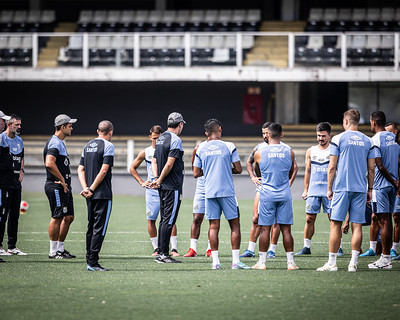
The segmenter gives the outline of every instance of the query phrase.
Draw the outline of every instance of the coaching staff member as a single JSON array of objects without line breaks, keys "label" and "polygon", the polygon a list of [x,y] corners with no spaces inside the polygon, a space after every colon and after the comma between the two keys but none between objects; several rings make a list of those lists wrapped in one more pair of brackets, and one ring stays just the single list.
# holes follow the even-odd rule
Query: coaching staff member
[{"label": "coaching staff member", "polygon": [[71,119],[68,115],[60,114],[55,119],[55,133],[46,143],[43,154],[47,175],[45,186],[45,192],[48,198],[52,217],[49,226],[50,248],[49,259],[69,259],[77,257],[64,249],[64,242],[70,226],[74,219],[74,213],[71,180],[70,163],[66,147],[64,143],[64,139],[72,134],[73,129],[72,125],[78,119]]},{"label": "coaching staff member", "polygon": [[87,271],[108,271],[108,269],[104,268],[98,263],[100,250],[104,239],[111,211],[112,201],[112,193],[111,180],[112,176],[111,169],[114,159],[114,147],[111,141],[113,133],[113,125],[110,121],[104,120],[99,123],[97,131],[98,137],[88,142],[83,150],[78,171],[78,177],[83,189],[81,195],[86,198],[87,202],[88,216],[88,229],[86,235],[86,249]]},{"label": "coaching staff member", "polygon": [[181,140],[178,136],[182,132],[185,121],[180,113],[174,112],[169,115],[167,120],[168,130],[161,134],[156,143],[155,152],[152,161],[152,168],[154,180],[150,187],[155,188],[159,188],[160,204],[160,212],[161,218],[159,226],[158,242],[159,252],[155,260],[158,263],[180,263],[181,261],[176,260],[169,255],[169,245],[172,228],[176,221],[181,202],[184,171],[183,157],[184,153]]}]

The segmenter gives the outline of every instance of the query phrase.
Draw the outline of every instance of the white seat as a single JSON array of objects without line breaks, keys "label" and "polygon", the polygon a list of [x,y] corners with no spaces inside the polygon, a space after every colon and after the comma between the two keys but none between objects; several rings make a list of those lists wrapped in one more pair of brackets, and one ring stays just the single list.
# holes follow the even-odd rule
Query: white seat
[{"label": "white seat", "polygon": [[135,12],[134,21],[134,22],[139,23],[146,23],[148,20],[148,16],[149,14],[147,10],[139,10]]},{"label": "white seat", "polygon": [[341,21],[350,21],[352,16],[352,10],[347,8],[340,8],[338,14],[338,19]]},{"label": "white seat", "polygon": [[209,23],[213,23],[217,21],[218,15],[218,11],[216,10],[206,10],[204,18],[204,22]]},{"label": "white seat", "polygon": [[134,22],[135,18],[134,17],[134,11],[132,10],[124,10],[123,12],[122,10],[120,21],[122,22],[120,23],[128,24]]},{"label": "white seat", "polygon": [[149,36],[143,36],[141,37],[140,38],[140,48],[143,49],[152,49],[153,47],[153,38],[155,37]]},{"label": "white seat", "polygon": [[251,9],[247,11],[247,12],[246,22],[259,22],[261,19],[261,10],[257,9]]},{"label": "white seat", "polygon": [[157,10],[153,10],[152,12],[151,10],[148,18],[148,22],[154,24],[161,23],[162,19],[162,11]]},{"label": "white seat", "polygon": [[97,40],[97,48],[100,49],[111,49],[111,37],[109,36],[99,36]]},{"label": "white seat", "polygon": [[71,49],[81,49],[83,46],[83,38],[80,36],[71,36],[69,39],[68,47]]},{"label": "white seat", "polygon": [[395,14],[395,8],[391,8],[385,7],[386,8],[382,8],[381,13],[380,20],[383,21],[390,21],[394,20]]},{"label": "white seat", "polygon": [[156,49],[167,49],[167,36],[155,36],[154,39],[153,44],[153,48]]},{"label": "white seat", "polygon": [[369,49],[373,49],[380,48],[381,44],[381,36],[377,35],[368,35],[367,37],[366,48]]},{"label": "white seat", "polygon": [[322,21],[324,16],[324,12],[322,8],[311,8],[309,15],[308,21]]},{"label": "white seat", "polygon": [[195,36],[194,44],[194,48],[201,49],[205,49],[210,48],[210,37],[208,36]]},{"label": "white seat", "polygon": [[167,48],[172,49],[180,49],[184,48],[184,37],[180,36],[169,36],[168,39]]},{"label": "white seat", "polygon": [[243,49],[249,49],[253,47],[254,45],[254,36],[250,36],[246,35],[242,37],[242,45]]},{"label": "white seat", "polygon": [[175,22],[176,16],[176,11],[172,10],[167,10],[163,12],[161,20],[164,24],[171,24]]},{"label": "white seat", "polygon": [[133,49],[134,45],[134,40],[132,36],[127,36],[129,37],[124,37],[123,46],[124,49]]},{"label": "white seat", "polygon": [[232,10],[221,10],[219,13],[217,21],[220,23],[230,23],[228,22],[232,21]]},{"label": "white seat", "polygon": [[381,12],[379,8],[369,8],[367,9],[366,20],[369,21],[378,21],[380,20]]},{"label": "white seat", "polygon": [[8,47],[8,37],[0,36],[0,49],[4,49]]},{"label": "white seat", "polygon": [[52,23],[54,22],[56,17],[55,10],[45,10],[41,12],[43,13],[42,14],[40,20],[41,23]]},{"label": "white seat", "polygon": [[337,20],[337,9],[335,8],[326,8],[324,14],[324,20],[327,21],[333,21]]},{"label": "white seat", "polygon": [[119,22],[121,17],[121,12],[117,10],[112,10],[107,13],[106,22],[109,24],[115,24]]},{"label": "white seat", "polygon": [[353,37],[352,35],[351,47],[349,48],[357,49],[361,48],[365,48],[366,46],[366,36],[364,35],[354,35]]},{"label": "white seat", "polygon": [[89,36],[88,39],[88,45],[89,49],[96,48],[98,48],[98,38],[100,37],[96,36]]},{"label": "white seat", "polygon": [[78,21],[79,24],[86,24],[91,23],[92,20],[93,12],[89,10],[84,10],[80,12],[80,15]]},{"label": "white seat", "polygon": [[232,22],[238,23],[243,22],[245,21],[246,17],[246,10],[234,10],[232,16]]},{"label": "white seat", "polygon": [[313,36],[309,36],[307,46],[305,46],[309,49],[318,49],[322,48],[324,43],[323,42],[323,36],[317,35],[311,35]]},{"label": "white seat", "polygon": [[225,42],[224,36],[211,36],[211,40],[210,44],[211,48],[217,49],[224,48]]},{"label": "white seat", "polygon": [[8,44],[8,48],[12,49],[16,49],[21,48],[21,43],[22,37],[17,36],[13,36],[9,38]]},{"label": "white seat", "polygon": [[92,22],[96,24],[101,24],[106,22],[106,20],[107,12],[104,10],[98,10],[94,12]]},{"label": "white seat", "polygon": [[383,49],[393,49],[394,47],[394,36],[390,35],[384,35],[381,37],[381,41],[380,48]]},{"label": "white seat", "polygon": [[177,12],[176,18],[176,22],[181,24],[186,23],[190,21],[190,14],[189,10],[181,10]]},{"label": "white seat", "polygon": [[16,11],[13,18],[13,22],[16,23],[23,23],[27,22],[27,11],[25,10],[19,10],[17,11]]},{"label": "white seat", "polygon": [[24,36],[23,38],[22,36],[21,48],[24,49],[31,49],[32,47],[32,37],[28,36]]},{"label": "white seat", "polygon": [[230,35],[225,37],[225,42],[224,47],[227,48],[231,49],[236,48],[236,36]]},{"label": "white seat", "polygon": [[10,11],[8,10],[6,11],[2,11],[0,17],[0,23],[9,23],[13,21],[14,13],[14,11]]},{"label": "white seat", "polygon": [[27,17],[27,22],[30,23],[36,23],[40,21],[40,18],[41,14],[40,10],[30,10]]},{"label": "white seat", "polygon": [[366,9],[364,8],[354,8],[351,20],[354,21],[364,21],[366,17]]},{"label": "white seat", "polygon": [[204,11],[202,10],[193,10],[191,13],[190,18],[190,22],[193,23],[201,23],[203,20],[204,15]]}]

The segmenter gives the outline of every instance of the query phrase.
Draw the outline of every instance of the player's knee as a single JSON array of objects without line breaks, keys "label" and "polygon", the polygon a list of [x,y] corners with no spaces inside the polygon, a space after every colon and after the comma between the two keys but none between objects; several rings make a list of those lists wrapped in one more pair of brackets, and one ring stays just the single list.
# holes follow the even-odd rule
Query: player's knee
[{"label": "player's knee", "polygon": [[193,219],[193,223],[196,225],[200,225],[202,223],[203,219],[201,216],[197,215],[195,215]]},{"label": "player's knee", "polygon": [[306,223],[309,225],[313,225],[315,221],[315,217],[311,216],[307,216],[306,219]]},{"label": "player's knee", "polygon": [[400,213],[396,213],[392,215],[394,216],[393,217],[395,225],[399,225],[400,223]]},{"label": "player's knee", "polygon": [[73,222],[74,220],[74,216],[72,215],[68,215],[70,216],[66,216],[62,219],[64,219],[64,222],[69,224]]}]

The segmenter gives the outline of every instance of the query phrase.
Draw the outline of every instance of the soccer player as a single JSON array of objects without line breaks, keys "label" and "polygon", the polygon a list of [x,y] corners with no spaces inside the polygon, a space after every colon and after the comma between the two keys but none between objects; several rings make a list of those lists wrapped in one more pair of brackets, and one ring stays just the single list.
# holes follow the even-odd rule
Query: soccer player
[{"label": "soccer player", "polygon": [[240,159],[235,146],[233,143],[221,141],[222,125],[217,119],[210,119],[205,122],[204,127],[209,140],[198,148],[193,165],[193,175],[196,179],[204,174],[205,180],[205,203],[206,219],[210,222],[209,233],[209,237],[213,262],[212,269],[220,269],[221,266],[218,253],[220,221],[222,210],[229,223],[231,230],[232,260],[232,269],[251,269],[239,260],[239,253],[241,237],[240,228],[239,208],[236,200],[232,174],[240,174],[242,170]]},{"label": "soccer player", "polygon": [[[148,188],[153,179],[153,175],[151,167],[151,162],[154,155],[156,141],[162,133],[162,129],[160,125],[155,125],[150,129],[150,133],[149,137],[152,143],[150,146],[139,152],[138,156],[132,163],[130,167],[130,173],[143,188],[146,188],[146,212],[148,223],[148,231],[153,248],[153,256],[156,256],[159,252],[157,235],[156,222],[160,209],[160,200],[158,190]],[[170,242],[172,246],[171,255],[174,256],[179,256],[177,249],[177,229],[175,224],[172,230]],[[137,169],[144,160],[146,162],[147,170],[147,180],[143,181],[137,171]]]},{"label": "soccer player", "polygon": [[[9,147],[6,142],[3,138],[3,135],[0,135],[0,222],[4,219],[5,213],[9,206],[9,199],[8,194],[5,190],[13,181],[14,178],[13,163],[12,157],[9,150]],[[6,126],[6,121],[10,120],[10,116],[6,115],[0,110],[0,134]],[[0,255],[9,255],[4,249],[0,251]],[[0,263],[5,261],[0,258]]]},{"label": "soccer player", "polygon": [[[22,186],[21,183],[24,176],[24,148],[22,139],[18,136],[21,131],[21,117],[13,113],[7,123],[7,127],[6,131],[2,133],[2,140],[4,140],[9,147],[10,153],[12,155],[13,165],[13,174],[14,178],[11,184],[7,187],[6,192],[8,193],[9,201],[9,206],[6,211],[4,217],[0,222],[0,254],[19,255],[28,255],[16,247],[18,231],[18,222],[20,214],[20,210]],[[6,253],[3,247],[3,242],[5,230],[5,225],[8,218],[7,228],[8,240],[8,250]]]},{"label": "soccer player", "polygon": [[385,130],[388,131],[392,132],[393,134],[397,135],[397,134],[399,131],[396,124],[392,122],[389,122],[385,124]]},{"label": "soccer player", "polygon": [[[349,273],[357,271],[357,263],[362,241],[362,224],[365,223],[365,217],[366,203],[370,201],[374,177],[374,168],[375,162],[374,157],[373,144],[372,140],[358,130],[360,115],[356,109],[351,109],[344,112],[343,121],[344,132],[333,137],[331,143],[331,151],[330,160],[328,168],[328,186],[327,197],[332,203],[329,244],[329,260],[325,265],[317,269],[317,271],[338,271],[336,263],[342,232],[341,227],[346,218],[347,212],[349,212],[349,220],[352,225],[352,238],[351,242],[352,252],[352,256],[348,268]],[[368,192],[367,189],[367,182],[366,175],[368,171]]]},{"label": "soccer player", "polygon": [[167,122],[168,128],[157,140],[155,148],[154,156],[152,160],[152,170],[154,179],[150,187],[159,189],[160,204],[160,214],[161,218],[159,226],[158,243],[159,253],[156,257],[155,262],[160,263],[179,263],[182,261],[176,260],[169,255],[169,244],[173,226],[176,222],[181,202],[184,173],[184,164],[183,160],[184,152],[181,140],[178,136],[181,134],[185,122],[181,114],[177,112],[173,112],[168,117]]},{"label": "soccer player", "polygon": [[[250,178],[256,187],[256,193],[253,206],[253,215],[252,224],[250,232],[250,238],[249,242],[248,247],[243,253],[240,257],[255,257],[255,251],[256,243],[260,233],[260,229],[258,225],[259,192],[259,187],[261,186],[260,177],[261,175],[258,168],[256,168],[256,172],[253,171],[254,157],[255,152],[257,151],[259,147],[265,144],[268,144],[268,128],[271,122],[265,122],[262,127],[262,134],[264,142],[257,145],[249,156],[246,164],[246,168],[249,174]],[[271,241],[270,246],[267,253],[267,258],[275,258],[275,253],[279,237],[280,231],[279,224],[275,223],[272,227],[271,237]],[[294,169],[289,181],[291,187],[297,175],[298,169],[296,159],[294,162]],[[287,145],[281,141],[281,144]]]},{"label": "soccer player", "polygon": [[111,184],[112,174],[112,168],[114,161],[114,147],[111,141],[114,128],[112,123],[108,120],[104,120],[99,123],[97,131],[98,137],[88,142],[83,149],[81,159],[78,168],[78,177],[83,190],[79,193],[86,199],[88,212],[88,229],[86,235],[86,258],[88,271],[110,271],[98,264],[99,255],[105,236],[111,212],[112,204],[112,188]]},{"label": "soccer player", "polygon": [[279,224],[283,237],[283,243],[286,253],[288,270],[294,270],[298,269],[293,258],[293,247],[294,243],[291,231],[291,226],[293,223],[293,216],[292,201],[289,180],[293,173],[295,156],[293,151],[287,145],[281,144],[282,132],[282,126],[277,123],[273,123],[268,127],[269,135],[269,144],[262,145],[253,157],[260,170],[262,186],[260,190],[259,212],[258,223],[261,228],[259,243],[259,261],[251,268],[256,269],[266,269],[266,263],[267,250],[269,243],[271,226],[275,223]]},{"label": "soccer player", "polygon": [[51,218],[48,229],[50,241],[50,248],[49,259],[69,259],[77,257],[64,249],[64,243],[70,226],[74,219],[74,212],[72,192],[71,181],[70,162],[64,140],[68,136],[72,135],[73,125],[78,119],[71,119],[68,115],[60,114],[55,119],[55,133],[46,143],[43,153],[47,176],[45,187],[45,192],[49,202],[51,213]]},{"label": "soccer player", "polygon": [[375,134],[372,139],[375,149],[375,173],[372,202],[373,202],[373,211],[377,218],[379,226],[381,230],[382,256],[376,261],[367,266],[371,269],[391,269],[392,267],[390,252],[392,239],[392,223],[391,214],[393,213],[396,199],[396,194],[400,186],[399,175],[400,148],[396,141],[396,136],[392,133],[385,130],[386,117],[383,111],[375,111],[370,115],[371,131]]},{"label": "soccer player", "polygon": [[[327,213],[329,218],[331,210],[331,203],[326,196],[327,192],[327,175],[330,156],[331,125],[327,122],[322,122],[317,125],[316,129],[318,145],[313,146],[308,149],[306,153],[304,183],[304,190],[302,197],[306,202],[306,221],[304,231],[304,246],[302,250],[295,255],[311,254],[311,241],[315,231],[315,223],[317,216],[321,209],[321,204],[324,213]],[[339,257],[344,255],[341,246],[338,252]]]},{"label": "soccer player", "polygon": [[[197,245],[198,239],[200,235],[201,225],[203,221],[205,213],[205,180],[204,176],[201,176],[196,179],[196,187],[195,194],[193,202],[193,220],[191,228],[191,232],[190,247],[188,251],[183,257],[197,257]],[[196,152],[200,146],[201,146],[208,141],[204,141],[195,147],[192,153],[192,166],[195,159]],[[210,242],[208,239],[208,244],[206,252],[206,257],[211,257],[211,251]],[[208,135],[207,131],[205,134]],[[193,171],[195,169],[192,167]]]}]

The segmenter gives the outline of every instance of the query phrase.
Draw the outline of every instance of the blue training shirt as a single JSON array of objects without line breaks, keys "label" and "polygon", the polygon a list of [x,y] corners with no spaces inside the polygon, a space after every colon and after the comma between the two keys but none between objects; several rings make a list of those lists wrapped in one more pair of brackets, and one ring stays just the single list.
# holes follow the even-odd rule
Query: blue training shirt
[{"label": "blue training shirt", "polygon": [[318,145],[311,147],[310,153],[311,163],[311,170],[309,186],[308,193],[308,197],[314,196],[319,197],[326,196],[327,194],[328,169],[330,158],[330,146],[325,149],[320,149]]},{"label": "blue training shirt", "polygon": [[193,165],[194,166],[202,169],[205,179],[205,194],[206,198],[214,198],[235,196],[235,194],[231,164],[240,161],[238,153],[234,144],[220,140],[211,140],[199,146],[197,150],[195,159]]},{"label": "blue training shirt", "polygon": [[[396,136],[392,133],[388,131],[382,131],[375,134],[372,138],[373,144],[374,144],[375,158],[381,158],[384,166],[393,178],[394,180],[398,180],[398,166],[400,151],[400,146],[396,142]],[[381,189],[392,185],[381,173],[375,165],[374,189]]]},{"label": "blue training shirt", "polygon": [[332,138],[331,147],[331,155],[338,156],[337,171],[333,191],[335,192],[342,191],[367,193],[367,167],[368,159],[375,158],[373,144],[372,140],[364,134],[358,131],[349,130],[337,135]]}]

